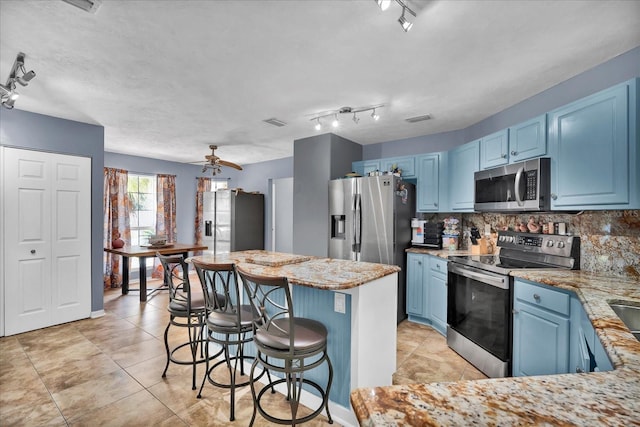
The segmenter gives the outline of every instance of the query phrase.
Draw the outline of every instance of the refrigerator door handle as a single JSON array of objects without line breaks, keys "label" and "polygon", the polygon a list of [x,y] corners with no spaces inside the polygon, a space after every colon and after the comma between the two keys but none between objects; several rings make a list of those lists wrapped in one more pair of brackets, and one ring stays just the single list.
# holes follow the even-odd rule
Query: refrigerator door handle
[{"label": "refrigerator door handle", "polygon": [[359,194],[354,195],[353,219],[354,239],[352,249],[352,251],[358,253],[360,252],[361,238],[361,195]]}]

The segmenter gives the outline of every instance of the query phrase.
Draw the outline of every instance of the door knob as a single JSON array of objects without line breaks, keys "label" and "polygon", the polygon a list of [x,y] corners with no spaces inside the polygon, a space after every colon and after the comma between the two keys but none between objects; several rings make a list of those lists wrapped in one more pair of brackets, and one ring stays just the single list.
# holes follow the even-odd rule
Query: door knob
[{"label": "door knob", "polygon": [[36,252],[35,248],[34,250],[33,248],[30,252],[31,254],[35,254]]}]

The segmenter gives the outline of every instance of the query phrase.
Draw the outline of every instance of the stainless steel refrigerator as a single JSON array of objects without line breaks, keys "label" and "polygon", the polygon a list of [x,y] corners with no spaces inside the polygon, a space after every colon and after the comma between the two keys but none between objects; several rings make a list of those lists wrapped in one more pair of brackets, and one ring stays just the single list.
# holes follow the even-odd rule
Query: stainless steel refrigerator
[{"label": "stainless steel refrigerator", "polygon": [[203,199],[203,211],[204,229],[203,244],[207,245],[209,250],[216,254],[222,254],[237,251],[255,249],[264,249],[264,194],[237,192],[233,190],[218,190],[214,192],[205,192]]},{"label": "stainless steel refrigerator", "polygon": [[330,223],[329,256],[333,258],[397,265],[403,268],[398,276],[398,305],[397,309],[398,323],[406,317],[406,290],[405,276],[406,262],[405,249],[411,245],[411,219],[415,212],[415,188],[413,184],[408,183],[393,175],[341,179],[329,181],[329,213]]}]

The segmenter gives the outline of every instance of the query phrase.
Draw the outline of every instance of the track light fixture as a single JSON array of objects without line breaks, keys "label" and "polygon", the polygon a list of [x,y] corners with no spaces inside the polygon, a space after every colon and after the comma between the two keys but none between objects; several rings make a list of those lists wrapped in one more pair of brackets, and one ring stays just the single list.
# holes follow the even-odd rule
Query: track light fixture
[{"label": "track light fixture", "polygon": [[350,107],[343,107],[337,110],[326,111],[321,113],[316,114],[309,120],[316,123],[314,126],[316,131],[320,131],[322,128],[321,119],[333,116],[332,127],[337,128],[340,124],[338,116],[340,114],[353,114],[352,121],[358,125],[360,119],[357,115],[357,113],[372,111],[371,117],[376,121],[381,117],[376,113],[376,109],[383,107],[385,104],[379,104],[371,106],[354,108]]},{"label": "track light fixture", "polygon": [[20,52],[17,56],[8,78],[4,85],[0,84],[0,99],[3,106],[8,109],[14,108],[15,101],[19,98],[19,94],[16,90],[16,82],[22,86],[27,86],[32,79],[37,75],[32,70],[27,72],[24,66],[25,53]]},{"label": "track light fixture", "polygon": [[[405,16],[405,12],[408,12],[416,18],[416,13],[406,4],[405,4],[403,0],[395,0],[402,8],[402,13],[398,21],[401,25],[402,29],[407,32],[413,27],[413,23],[408,20]],[[376,0],[377,5],[379,6],[382,11],[385,11],[389,6],[392,0]]]}]

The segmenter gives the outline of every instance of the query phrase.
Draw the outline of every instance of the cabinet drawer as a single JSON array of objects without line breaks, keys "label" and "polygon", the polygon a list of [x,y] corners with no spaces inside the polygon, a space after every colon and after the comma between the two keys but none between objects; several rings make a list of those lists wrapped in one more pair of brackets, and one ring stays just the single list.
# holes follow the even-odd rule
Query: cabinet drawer
[{"label": "cabinet drawer", "polygon": [[561,314],[569,316],[570,310],[570,295],[562,292],[533,284],[517,280],[515,283],[514,297],[518,300],[528,303],[534,306],[554,311]]},{"label": "cabinet drawer", "polygon": [[434,271],[434,272],[438,272],[443,274],[447,274],[447,262],[449,262],[445,259],[442,259],[434,256],[430,256],[430,269]]}]

